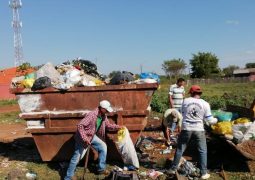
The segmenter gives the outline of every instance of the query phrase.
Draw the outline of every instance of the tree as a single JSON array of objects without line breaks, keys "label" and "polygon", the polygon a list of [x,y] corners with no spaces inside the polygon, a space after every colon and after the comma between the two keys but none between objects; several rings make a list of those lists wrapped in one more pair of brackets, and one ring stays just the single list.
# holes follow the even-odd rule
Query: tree
[{"label": "tree", "polygon": [[198,54],[193,54],[193,58],[190,60],[191,70],[192,70],[191,77],[194,78],[208,78],[215,75],[219,75],[220,71],[220,69],[218,65],[218,62],[219,60],[216,55],[213,54],[208,52],[198,52]]},{"label": "tree", "polygon": [[175,77],[180,76],[178,75],[183,74],[183,72],[185,69],[187,65],[186,65],[185,61],[179,58],[180,59],[173,59],[164,61],[162,65],[162,68],[165,72],[168,77],[174,76]]},{"label": "tree", "polygon": [[255,63],[248,63],[244,66],[246,66],[246,68],[255,68]]},{"label": "tree", "polygon": [[233,72],[235,69],[239,69],[239,66],[231,65],[227,66],[229,67],[223,68],[223,73],[225,77],[229,77],[233,76]]}]

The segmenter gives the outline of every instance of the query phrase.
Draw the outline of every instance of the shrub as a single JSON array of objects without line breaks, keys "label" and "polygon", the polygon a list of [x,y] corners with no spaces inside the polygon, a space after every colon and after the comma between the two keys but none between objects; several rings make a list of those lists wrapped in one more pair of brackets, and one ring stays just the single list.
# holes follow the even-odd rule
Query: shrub
[{"label": "shrub", "polygon": [[162,113],[167,109],[169,108],[168,98],[168,94],[167,93],[163,93],[163,92],[158,91],[156,92],[155,93],[152,98],[151,106],[152,110],[157,112]]}]

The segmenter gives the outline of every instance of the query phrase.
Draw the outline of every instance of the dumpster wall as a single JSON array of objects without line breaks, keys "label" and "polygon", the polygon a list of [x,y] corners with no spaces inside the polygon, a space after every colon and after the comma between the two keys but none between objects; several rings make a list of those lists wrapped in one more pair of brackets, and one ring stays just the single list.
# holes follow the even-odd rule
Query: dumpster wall
[{"label": "dumpster wall", "polygon": [[[124,125],[129,129],[131,137],[134,143],[136,142],[147,123],[148,109],[153,94],[159,84],[143,84],[139,85],[133,84],[131,85],[117,85],[93,87],[76,87],[66,91],[59,91],[52,88],[48,88],[35,92],[27,91],[24,89],[14,89],[12,93],[15,93],[22,112],[20,116],[28,121],[39,122],[41,128],[35,128],[29,129],[33,136],[38,149],[43,161],[49,161],[70,160],[73,149],[73,136],[76,130],[76,126],[86,113],[96,108],[101,100],[105,99],[110,101],[115,112],[108,115],[109,120],[113,123]],[[110,159],[120,159],[116,148],[114,145],[114,141],[116,137],[116,133],[108,133],[107,135],[108,153]],[[45,124],[43,129],[41,124]]]}]

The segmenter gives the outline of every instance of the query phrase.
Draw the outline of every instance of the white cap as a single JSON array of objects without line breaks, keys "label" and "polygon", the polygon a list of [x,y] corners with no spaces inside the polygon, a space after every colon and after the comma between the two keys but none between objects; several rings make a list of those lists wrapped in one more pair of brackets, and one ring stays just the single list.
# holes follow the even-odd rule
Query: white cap
[{"label": "white cap", "polygon": [[113,110],[109,101],[105,100],[100,101],[100,105],[99,103],[100,107],[101,107],[105,109],[109,112],[113,112]]}]

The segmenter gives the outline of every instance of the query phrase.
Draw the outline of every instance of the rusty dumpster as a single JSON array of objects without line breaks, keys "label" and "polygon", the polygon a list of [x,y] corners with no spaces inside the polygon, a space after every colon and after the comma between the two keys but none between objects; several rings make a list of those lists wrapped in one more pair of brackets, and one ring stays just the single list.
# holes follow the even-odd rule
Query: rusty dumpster
[{"label": "rusty dumpster", "polygon": [[[76,125],[84,116],[88,112],[97,107],[100,101],[105,99],[110,101],[114,110],[114,112],[107,115],[110,121],[120,125],[124,125],[129,129],[132,140],[135,143],[139,137],[141,132],[146,125],[149,112],[149,107],[153,93],[158,88],[158,84],[154,83],[152,84],[136,84],[114,85],[87,87],[74,87],[65,91],[61,91],[54,88],[46,88],[42,90],[34,91],[23,89],[11,89],[11,92],[15,94],[19,104],[21,111],[20,117],[26,120],[28,127],[27,131],[32,134],[38,150],[43,161],[57,161],[70,160],[73,150],[73,136],[76,130]],[[116,133],[107,132],[108,158],[113,159],[119,159],[119,157],[114,141]]]}]

